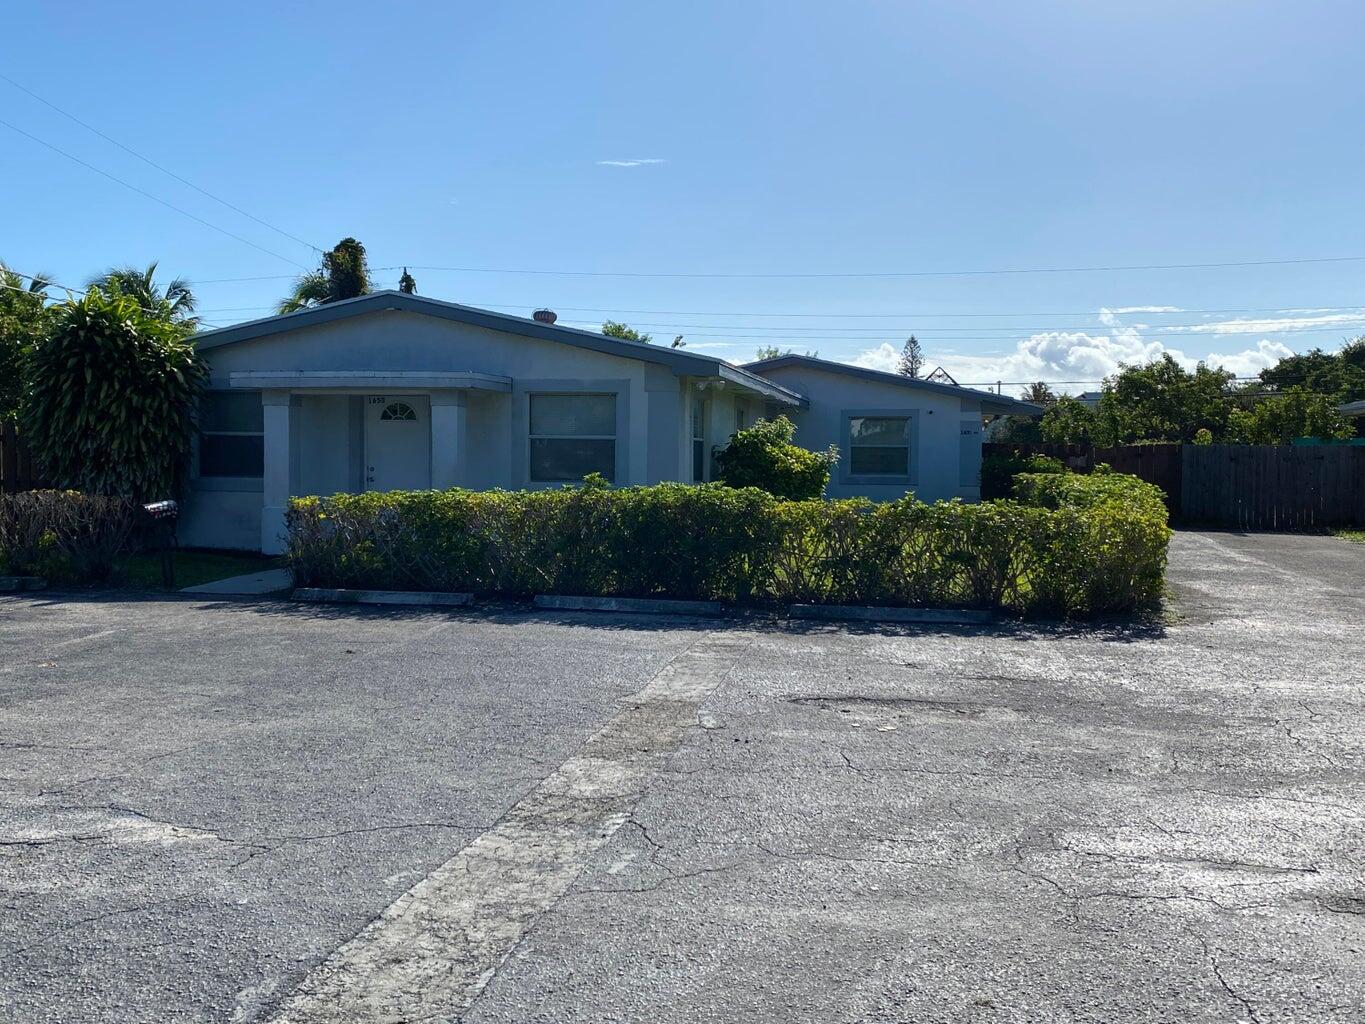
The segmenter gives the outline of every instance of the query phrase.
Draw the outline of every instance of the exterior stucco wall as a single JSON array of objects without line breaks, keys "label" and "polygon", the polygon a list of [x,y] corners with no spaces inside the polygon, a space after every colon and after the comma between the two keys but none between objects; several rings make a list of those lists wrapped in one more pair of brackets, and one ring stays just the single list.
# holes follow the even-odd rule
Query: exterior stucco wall
[{"label": "exterior stucco wall", "polygon": [[[205,350],[212,389],[228,389],[232,372],[474,372],[512,379],[511,392],[462,391],[464,434],[459,484],[476,489],[528,487],[527,427],[530,394],[543,391],[610,393],[618,398],[616,484],[627,485],[690,479],[687,430],[687,382],[667,368],[615,355],[402,311],[388,309]],[[364,488],[363,395],[296,393],[289,401],[289,461],[291,494],[327,494]],[[260,481],[195,479],[181,529],[183,543],[199,546],[255,548],[260,543],[262,489]]]},{"label": "exterior stucco wall", "polygon": [[[911,490],[924,501],[979,498],[979,435],[966,443],[976,445],[975,462],[964,452],[963,427],[973,422],[979,427],[980,415],[975,403],[965,410],[963,400],[955,396],[913,389],[805,365],[769,367],[762,374],[776,383],[803,393],[811,401],[808,409],[783,412],[797,424],[796,442],[811,450],[822,450],[833,444],[840,445],[840,464],[833,472],[827,494],[832,497],[866,496],[875,500],[895,500]],[[905,415],[911,418],[913,479],[882,484],[850,476],[846,420],[853,415]]]}]

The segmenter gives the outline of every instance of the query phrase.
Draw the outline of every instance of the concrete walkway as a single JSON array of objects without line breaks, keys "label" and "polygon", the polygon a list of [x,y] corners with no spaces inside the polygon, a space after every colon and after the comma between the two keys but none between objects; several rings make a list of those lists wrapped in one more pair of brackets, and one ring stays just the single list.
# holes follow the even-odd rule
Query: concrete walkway
[{"label": "concrete walkway", "polygon": [[272,569],[265,571],[235,576],[191,587],[183,588],[181,593],[194,594],[230,596],[255,596],[268,594],[290,589],[292,585],[292,573],[287,569]]}]

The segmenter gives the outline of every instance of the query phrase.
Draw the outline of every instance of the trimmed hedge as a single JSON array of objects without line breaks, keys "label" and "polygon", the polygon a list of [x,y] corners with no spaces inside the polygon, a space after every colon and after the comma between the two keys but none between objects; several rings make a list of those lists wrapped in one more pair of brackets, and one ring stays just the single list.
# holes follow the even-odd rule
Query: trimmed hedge
[{"label": "trimmed hedge", "polygon": [[466,591],[511,597],[543,593],[717,600],[753,604],[790,602],[995,608],[1031,615],[1074,616],[1130,611],[1155,605],[1162,595],[1168,531],[1164,504],[1138,501],[1111,477],[1046,477],[1079,482],[1056,490],[1022,477],[1027,502],[923,503],[909,497],[883,505],[862,499],[782,501],[754,488],[673,484],[617,489],[600,486],[529,492],[391,492],[293,499],[289,511],[289,562],[299,586]]},{"label": "trimmed hedge", "polygon": [[102,582],[112,576],[118,557],[129,549],[137,521],[137,506],[127,499],[85,494],[72,491],[36,491],[0,496],[0,575],[32,575],[63,583]]}]

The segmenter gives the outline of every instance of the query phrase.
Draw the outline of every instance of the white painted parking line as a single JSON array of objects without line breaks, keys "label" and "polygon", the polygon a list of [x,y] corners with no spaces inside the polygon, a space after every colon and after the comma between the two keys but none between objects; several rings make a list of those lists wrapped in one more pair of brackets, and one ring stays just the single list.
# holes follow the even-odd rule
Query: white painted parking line
[{"label": "white painted parking line", "polygon": [[593,856],[629,818],[656,768],[697,724],[697,708],[713,692],[748,644],[741,633],[710,633],[675,658],[570,758],[503,816],[498,823],[402,895],[376,919],[310,973],[273,1019],[278,1024],[369,1024],[450,1019],[470,1007],[535,920],[563,896]]}]

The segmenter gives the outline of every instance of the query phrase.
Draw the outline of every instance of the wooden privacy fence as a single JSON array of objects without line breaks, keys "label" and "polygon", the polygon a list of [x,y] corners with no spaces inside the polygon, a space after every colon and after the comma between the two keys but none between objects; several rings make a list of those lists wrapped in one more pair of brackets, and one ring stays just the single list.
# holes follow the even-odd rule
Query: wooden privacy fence
[{"label": "wooden privacy fence", "polygon": [[37,473],[30,453],[20,440],[15,423],[11,420],[0,421],[0,493],[12,493],[44,487],[45,483]]},{"label": "wooden privacy fence", "polygon": [[1242,445],[1137,445],[1098,448],[1086,445],[987,443],[983,453],[1045,454],[1059,459],[1075,470],[1088,472],[1098,463],[1107,463],[1117,472],[1130,473],[1163,489],[1173,522],[1272,530],[1306,530],[1345,526],[1365,526],[1365,447],[1338,445],[1256,446]]},{"label": "wooden privacy fence", "polygon": [[1184,445],[1184,476],[1181,497],[1181,520],[1188,522],[1233,526],[1246,529],[1306,530],[1365,524],[1365,448],[1354,446],[1317,445],[1290,446]]},{"label": "wooden privacy fence", "polygon": [[1165,495],[1168,509],[1173,519],[1179,518],[1182,489],[1183,464],[1180,445],[1140,445],[1097,447],[1089,445],[1040,443],[1035,444],[987,443],[983,446],[983,456],[994,454],[1043,454],[1058,459],[1077,472],[1090,472],[1098,462],[1108,464],[1114,471],[1134,475],[1161,488]]}]

